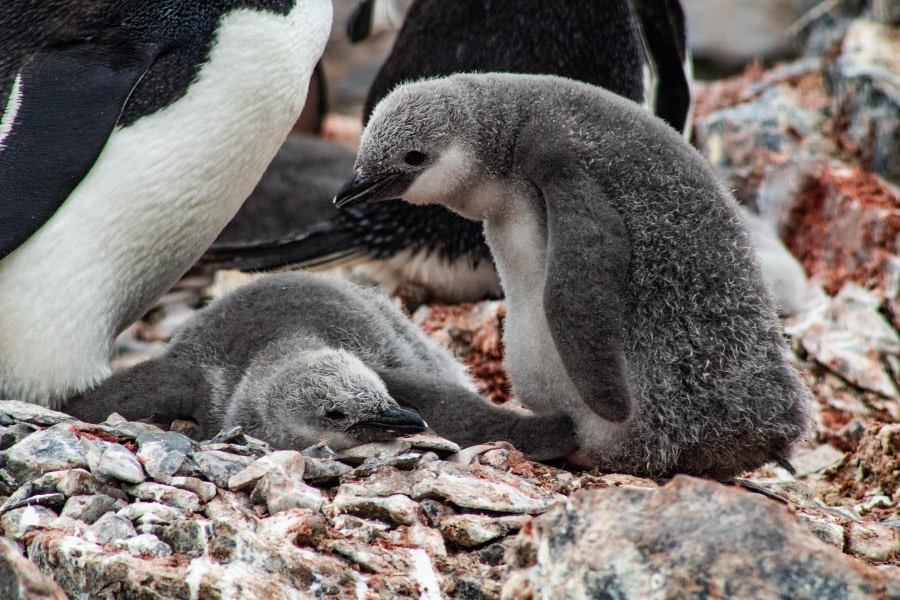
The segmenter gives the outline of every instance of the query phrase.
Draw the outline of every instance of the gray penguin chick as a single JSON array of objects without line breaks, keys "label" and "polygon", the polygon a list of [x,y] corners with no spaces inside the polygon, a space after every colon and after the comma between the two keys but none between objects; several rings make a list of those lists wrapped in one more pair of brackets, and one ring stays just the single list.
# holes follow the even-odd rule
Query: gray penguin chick
[{"label": "gray penguin chick", "polygon": [[486,238],[496,261],[508,306],[504,330],[505,363],[517,398],[532,411],[568,414],[576,424],[579,459],[612,470],[644,474],[687,472],[725,478],[774,460],[784,462],[792,445],[810,426],[810,393],[786,359],[786,350],[771,302],[735,204],[702,157],[673,130],[638,106],[596,87],[554,76],[487,74],[454,76],[400,86],[380,103],[363,135],[354,176],[339,192],[334,202],[343,206],[400,197],[413,204],[439,203],[468,218],[483,221]]},{"label": "gray penguin chick", "polygon": [[[241,425],[247,433],[281,448],[300,449],[324,440],[335,450],[424,430],[428,423],[438,434],[455,433],[453,440],[465,445],[506,439],[536,458],[548,458],[543,454],[530,452],[532,447],[544,448],[543,433],[550,429],[564,444],[551,449],[553,457],[573,450],[573,428],[568,417],[544,417],[492,405],[480,397],[462,365],[427,337],[385,297],[336,278],[308,273],[292,272],[266,276],[214,302],[194,316],[177,335],[164,355],[118,373],[92,390],[66,403],[65,410],[79,419],[98,423],[114,411],[129,419],[186,416],[196,419],[208,438],[227,426]],[[465,431],[458,431],[458,420],[471,417],[476,421]],[[419,415],[399,407],[398,402],[418,411]]]}]

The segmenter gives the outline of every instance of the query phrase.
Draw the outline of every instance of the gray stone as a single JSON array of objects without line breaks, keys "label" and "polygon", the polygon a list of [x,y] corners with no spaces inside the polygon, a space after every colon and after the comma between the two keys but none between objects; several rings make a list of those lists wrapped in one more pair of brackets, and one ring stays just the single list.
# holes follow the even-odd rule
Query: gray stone
[{"label": "gray stone", "polygon": [[327,459],[334,459],[337,457],[337,453],[332,450],[324,441],[300,451],[304,457],[310,458]]},{"label": "gray stone", "polygon": [[139,524],[166,524],[178,520],[185,519],[186,515],[183,511],[171,506],[154,502],[137,502],[117,511],[119,515]]},{"label": "gray stone", "polygon": [[0,427],[0,450],[6,450],[24,439],[39,428],[37,426],[21,423],[16,423],[12,425]]},{"label": "gray stone", "polygon": [[0,425],[14,425],[20,422],[24,422],[41,426],[50,426],[62,423],[76,422],[77,420],[70,416],[60,412],[52,410],[41,405],[12,400],[2,400],[0,404]]},{"label": "gray stone", "polygon": [[114,436],[131,440],[136,440],[142,436],[155,434],[166,433],[161,429],[154,425],[146,423],[112,420],[114,421],[107,421],[99,425],[101,430]]},{"label": "gray stone", "polygon": [[189,514],[196,512],[200,510],[200,500],[197,495],[189,491],[162,484],[149,482],[145,482],[137,485],[127,487],[126,492],[131,496],[141,500],[148,501],[158,502],[175,507]]},{"label": "gray stone", "polygon": [[835,98],[835,113],[847,115],[846,134],[868,155],[872,170],[895,184],[900,182],[900,73],[896,65],[896,58],[900,53],[900,42],[897,38],[896,29],[873,21],[859,19],[851,23],[842,42],[840,55],[825,70],[826,86]]},{"label": "gray stone", "polygon": [[14,509],[4,514],[0,519],[0,527],[2,527],[4,535],[16,539],[20,539],[28,532],[49,527],[50,523],[57,518],[57,514],[51,510],[43,506],[37,505],[30,505],[25,507]]},{"label": "gray stone", "polygon": [[88,466],[81,440],[71,430],[67,424],[59,424],[34,433],[9,449],[6,454],[7,460],[6,468],[19,480],[33,479],[48,471],[55,471]]},{"label": "gray stone", "polygon": [[118,500],[104,494],[98,495],[85,495],[73,496],[68,499],[60,514],[60,515],[83,521],[88,524],[92,524],[105,514],[114,510]]},{"label": "gray stone", "polygon": [[168,478],[175,474],[193,447],[194,442],[185,436],[174,432],[152,432],[143,434],[137,437],[138,449],[137,456],[147,473],[154,479],[165,482]]},{"label": "gray stone", "polygon": [[268,511],[272,515],[282,511],[297,508],[319,511],[324,503],[325,498],[321,491],[305,484],[301,478],[294,478],[277,471],[271,471],[262,477],[255,486],[251,495],[251,500],[256,503],[265,505]]},{"label": "gray stone", "polygon": [[344,450],[338,454],[337,458],[343,462],[353,465],[360,465],[366,460],[371,458],[380,459],[393,457],[405,453],[411,448],[411,444],[399,439],[385,442],[376,442],[364,444]]},{"label": "gray stone", "polygon": [[456,514],[454,510],[447,506],[433,499],[425,499],[420,502],[420,505],[428,520],[433,527],[439,527],[444,518]]},{"label": "gray stone", "polygon": [[411,525],[424,520],[424,515],[418,503],[403,495],[397,494],[386,497],[374,497],[358,496],[342,486],[331,504],[331,510],[336,514],[347,513],[366,518],[382,520],[397,525]]},{"label": "gray stone", "polygon": [[0,512],[7,512],[24,506],[37,505],[58,508],[62,506],[66,501],[65,495],[58,493],[47,493],[43,494],[30,495],[30,497],[13,500],[13,496],[0,508]]},{"label": "gray stone", "polygon": [[203,502],[208,502],[216,495],[217,491],[215,484],[201,480],[195,477],[174,476],[168,482],[169,485],[195,493]]},{"label": "gray stone", "polygon": [[563,496],[552,494],[521,478],[492,468],[475,464],[469,465],[457,465],[446,462],[430,463],[415,473],[416,482],[412,490],[412,496],[416,499],[435,497],[441,498],[458,506],[471,509],[505,513],[537,514],[543,512],[556,502],[564,500]]},{"label": "gray stone", "polygon": [[403,470],[410,470],[417,466],[421,458],[421,454],[417,453],[405,453],[396,456],[383,458],[371,458],[367,459],[359,466],[353,470],[353,475],[357,477],[365,477],[385,467],[391,467]]},{"label": "gray stone", "polygon": [[101,479],[114,479],[134,484],[143,482],[146,478],[143,468],[135,455],[122,445],[108,442],[86,443],[86,447],[89,467],[92,472]]},{"label": "gray stone", "polygon": [[158,527],[158,537],[164,542],[169,545],[175,553],[196,557],[204,555],[208,550],[211,522],[203,520],[190,520],[188,521],[177,521],[169,525]]},{"label": "gray stone", "polygon": [[304,480],[311,483],[327,483],[339,478],[351,472],[352,468],[336,460],[308,457],[304,457],[305,461]]},{"label": "gray stone", "polygon": [[445,539],[463,548],[473,548],[509,534],[520,529],[532,518],[518,515],[497,518],[480,515],[465,514],[445,517],[441,522],[440,530]]},{"label": "gray stone", "polygon": [[123,540],[137,535],[135,528],[130,520],[122,516],[112,512],[107,512],[89,527],[85,534],[85,539],[91,542],[102,544],[112,543],[118,540]]},{"label": "gray stone", "polygon": [[299,481],[303,479],[305,464],[304,458],[298,451],[283,450],[271,453],[256,460],[230,478],[228,482],[228,488],[234,491],[250,489],[267,474],[275,472],[283,475],[288,478],[295,478]]},{"label": "gray stone", "polygon": [[42,573],[36,565],[25,557],[16,543],[9,539],[0,537],[0,596],[5,600],[67,600],[67,596],[59,586],[49,577]]},{"label": "gray stone", "polygon": [[480,456],[492,450],[499,449],[514,450],[513,446],[507,442],[491,442],[465,448],[454,454],[446,458],[447,461],[456,464],[467,465],[478,460]]},{"label": "gray stone", "polygon": [[844,550],[845,538],[844,528],[840,524],[832,522],[803,513],[797,513],[797,516],[804,525],[817,537],[824,542],[841,550]]},{"label": "gray stone", "polygon": [[450,454],[460,452],[460,448],[458,444],[435,435],[423,434],[413,434],[398,439],[410,444],[412,448],[416,448],[435,451],[436,452]]},{"label": "gray stone", "polygon": [[133,537],[113,542],[114,547],[123,549],[133,556],[149,557],[154,558],[163,558],[169,556],[173,553],[171,548],[152,534],[140,534]]},{"label": "gray stone", "polygon": [[847,534],[847,548],[848,552],[875,562],[885,562],[900,556],[900,530],[887,526],[875,523],[869,523],[851,522],[848,527]]},{"label": "gray stone", "polygon": [[20,486],[20,482],[11,474],[5,469],[0,468],[0,496],[8,496],[15,492]]},{"label": "gray stone", "polygon": [[624,600],[669,598],[674,590],[682,590],[689,596],[748,598],[891,598],[900,593],[900,581],[848,557],[817,538],[783,506],[764,497],[705,480],[679,476],[660,489],[605,488],[576,491],[569,500],[538,517],[517,538],[506,559],[516,568],[503,586],[502,598],[610,597]]},{"label": "gray stone", "polygon": [[406,534],[408,539],[415,547],[423,549],[432,557],[447,557],[447,551],[443,536],[435,529],[420,523],[416,523],[406,529]]},{"label": "gray stone", "polygon": [[193,460],[206,479],[211,481],[221,488],[227,488],[229,479],[253,462],[254,458],[230,454],[219,451],[208,451],[206,452],[197,452],[192,455]]}]

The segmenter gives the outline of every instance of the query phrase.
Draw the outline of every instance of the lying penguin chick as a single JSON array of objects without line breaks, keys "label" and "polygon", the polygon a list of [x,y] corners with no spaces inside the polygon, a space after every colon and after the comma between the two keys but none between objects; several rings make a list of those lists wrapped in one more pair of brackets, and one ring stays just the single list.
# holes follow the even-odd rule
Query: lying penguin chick
[{"label": "lying penguin chick", "polygon": [[785,456],[810,425],[810,393],[786,360],[786,350],[772,306],[734,202],[717,181],[706,161],[672,129],[634,104],[587,84],[550,76],[491,74],[461,75],[401,86],[379,104],[363,137],[354,175],[334,199],[339,206],[401,197],[412,204],[439,203],[468,218],[482,221],[508,303],[504,331],[505,363],[517,398],[534,412],[567,414],[575,422],[580,457],[603,468],[645,474],[688,472],[725,478]]},{"label": "lying penguin chick", "polygon": [[332,11],[329,0],[136,0],[122,3],[114,0],[5,0],[0,15],[0,302],[0,397],[58,405],[62,398],[89,388],[110,374],[108,360],[115,336],[169,289],[210,244],[248,196],[300,113],[310,76],[329,35]]},{"label": "lying penguin chick", "polygon": [[[461,364],[433,342],[384,297],[341,280],[308,273],[285,273],[264,277],[215,302],[192,318],[174,339],[166,354],[117,374],[94,389],[67,403],[65,410],[80,419],[97,423],[115,411],[127,418],[190,416],[199,422],[205,435],[211,436],[224,427],[241,424],[250,434],[284,448],[303,448],[324,438],[334,450],[370,440],[424,430],[426,421],[437,432],[465,445],[505,439],[536,458],[548,457],[538,451],[548,446],[542,439],[549,430],[558,441],[552,450],[556,456],[572,450],[573,427],[568,417],[538,415],[496,407],[480,398]],[[399,408],[395,400],[418,411],[419,415]],[[462,430],[460,421],[473,420]]]}]

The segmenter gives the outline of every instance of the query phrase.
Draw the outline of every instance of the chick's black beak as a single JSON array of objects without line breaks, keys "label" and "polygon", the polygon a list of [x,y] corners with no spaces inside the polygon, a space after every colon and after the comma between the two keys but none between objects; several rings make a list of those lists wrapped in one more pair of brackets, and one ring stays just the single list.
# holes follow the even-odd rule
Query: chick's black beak
[{"label": "chick's black beak", "polygon": [[371,420],[360,422],[355,426],[397,434],[405,434],[418,433],[426,430],[428,426],[426,422],[414,412],[402,409],[398,407],[392,407],[383,412],[375,418]]},{"label": "chick's black beak", "polygon": [[341,208],[399,198],[402,193],[406,190],[410,182],[408,176],[402,173],[393,173],[378,175],[371,177],[364,177],[357,170],[351,179],[344,184],[338,191],[333,201],[336,207]]}]

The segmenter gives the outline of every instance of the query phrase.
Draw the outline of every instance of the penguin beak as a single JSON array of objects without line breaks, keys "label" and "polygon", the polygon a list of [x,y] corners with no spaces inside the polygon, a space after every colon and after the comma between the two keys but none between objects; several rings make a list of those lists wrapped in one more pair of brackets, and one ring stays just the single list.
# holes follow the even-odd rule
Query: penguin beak
[{"label": "penguin beak", "polygon": [[426,422],[414,412],[406,410],[397,407],[395,408],[390,408],[372,420],[357,423],[356,427],[378,430],[394,434],[404,434],[419,433],[426,430],[428,426]]},{"label": "penguin beak", "polygon": [[351,179],[344,184],[338,191],[333,201],[336,207],[342,208],[399,198],[409,185],[409,176],[403,173],[392,173],[368,177],[363,177],[357,169]]}]

